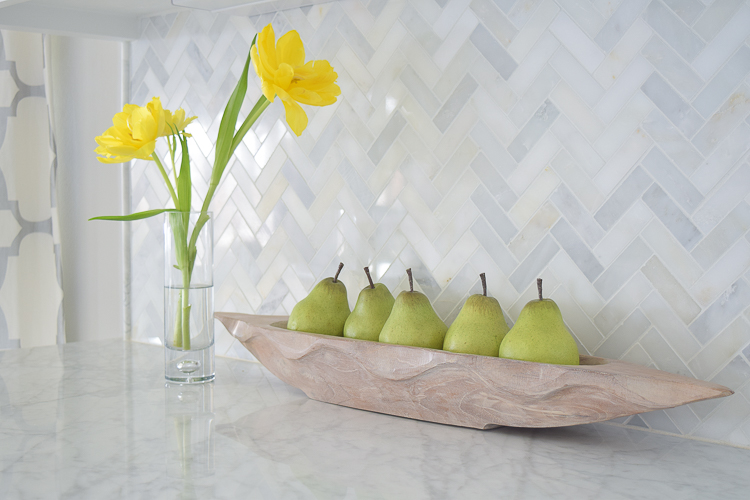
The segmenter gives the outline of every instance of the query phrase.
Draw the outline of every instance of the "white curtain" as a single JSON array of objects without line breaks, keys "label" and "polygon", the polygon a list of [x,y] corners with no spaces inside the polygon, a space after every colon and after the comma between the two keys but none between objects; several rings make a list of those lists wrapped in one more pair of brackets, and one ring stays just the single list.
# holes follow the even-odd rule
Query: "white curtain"
[{"label": "white curtain", "polygon": [[63,343],[65,339],[62,310],[62,279],[55,190],[56,166],[56,153],[45,89],[45,73],[43,36],[38,34],[0,30],[0,348],[23,348]]}]

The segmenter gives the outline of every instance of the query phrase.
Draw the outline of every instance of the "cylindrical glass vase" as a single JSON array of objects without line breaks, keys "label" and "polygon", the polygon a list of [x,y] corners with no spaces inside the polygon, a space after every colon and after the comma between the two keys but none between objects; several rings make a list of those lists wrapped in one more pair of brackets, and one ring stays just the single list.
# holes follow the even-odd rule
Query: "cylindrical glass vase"
[{"label": "cylindrical glass vase", "polygon": [[213,221],[211,213],[191,212],[168,212],[165,216],[164,230],[165,258],[164,320],[165,328],[165,376],[167,380],[180,383],[199,383],[213,380],[215,376],[214,353],[213,239]]}]

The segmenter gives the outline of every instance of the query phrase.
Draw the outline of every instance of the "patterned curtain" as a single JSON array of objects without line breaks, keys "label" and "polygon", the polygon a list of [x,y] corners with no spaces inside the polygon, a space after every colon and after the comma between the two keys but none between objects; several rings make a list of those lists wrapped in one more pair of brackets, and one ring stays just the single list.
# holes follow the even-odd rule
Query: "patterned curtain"
[{"label": "patterned curtain", "polygon": [[64,342],[61,261],[55,195],[56,153],[45,89],[45,67],[42,35],[0,30],[0,349],[49,345]]}]

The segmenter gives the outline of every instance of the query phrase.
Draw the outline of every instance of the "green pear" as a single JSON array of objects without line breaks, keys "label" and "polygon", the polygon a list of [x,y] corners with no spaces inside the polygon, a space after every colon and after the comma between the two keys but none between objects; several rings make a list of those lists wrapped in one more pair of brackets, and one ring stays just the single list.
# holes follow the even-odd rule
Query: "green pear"
[{"label": "green pear", "polygon": [[344,337],[374,341],[378,341],[380,333],[391,312],[395,300],[391,293],[385,285],[381,283],[374,284],[368,266],[364,269],[370,284],[361,291],[354,308],[345,323],[343,333]]},{"label": "green pear", "polygon": [[538,278],[537,283],[539,295],[539,300],[532,300],[525,305],[512,329],[507,334],[499,347],[499,357],[504,358],[553,364],[570,365],[579,365],[579,356],[576,343],[563,321],[561,313],[557,305],[552,299],[542,299],[542,280]]},{"label": "green pear", "polygon": [[443,346],[444,350],[453,352],[497,357],[500,345],[509,328],[506,322],[500,305],[496,299],[487,296],[487,288],[485,274],[481,272],[480,276],[483,288],[483,295],[476,294],[469,297],[463,306],[457,317],[448,330],[446,334]]},{"label": "green pear", "polygon": [[411,269],[406,269],[409,278],[410,290],[401,292],[396,299],[391,313],[381,331],[379,338],[379,342],[437,349],[442,349],[443,343],[447,328],[443,321],[438,317],[428,299],[423,293],[413,291],[413,279]]},{"label": "green pear", "polygon": [[334,277],[321,280],[305,298],[295,305],[289,317],[287,328],[291,330],[339,336],[343,335],[344,325],[350,313],[346,287],[338,278],[343,266],[341,262]]}]

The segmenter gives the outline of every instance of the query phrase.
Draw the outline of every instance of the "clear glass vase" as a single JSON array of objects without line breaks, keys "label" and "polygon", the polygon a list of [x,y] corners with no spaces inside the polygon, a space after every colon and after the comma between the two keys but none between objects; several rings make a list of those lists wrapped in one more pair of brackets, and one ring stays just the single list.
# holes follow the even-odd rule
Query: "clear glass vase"
[{"label": "clear glass vase", "polygon": [[211,213],[191,212],[170,212],[165,215],[164,232],[165,250],[164,331],[165,351],[165,376],[167,380],[180,383],[199,383],[213,380],[215,376],[214,355],[213,238],[213,221]]}]

